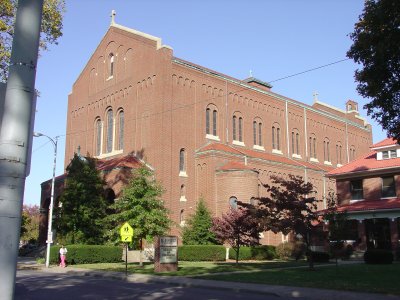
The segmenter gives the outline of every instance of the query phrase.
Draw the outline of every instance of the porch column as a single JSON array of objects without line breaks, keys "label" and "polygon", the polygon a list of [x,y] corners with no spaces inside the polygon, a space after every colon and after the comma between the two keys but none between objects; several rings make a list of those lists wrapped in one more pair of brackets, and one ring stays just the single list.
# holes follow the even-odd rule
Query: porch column
[{"label": "porch column", "polygon": [[399,240],[398,223],[398,219],[396,218],[394,218],[390,220],[390,229],[391,243],[391,247],[392,251],[396,254],[399,244]]},{"label": "porch column", "polygon": [[367,249],[366,240],[366,231],[365,227],[364,220],[359,220],[358,223],[358,234],[359,240],[360,242],[358,246],[359,250],[365,250]]}]

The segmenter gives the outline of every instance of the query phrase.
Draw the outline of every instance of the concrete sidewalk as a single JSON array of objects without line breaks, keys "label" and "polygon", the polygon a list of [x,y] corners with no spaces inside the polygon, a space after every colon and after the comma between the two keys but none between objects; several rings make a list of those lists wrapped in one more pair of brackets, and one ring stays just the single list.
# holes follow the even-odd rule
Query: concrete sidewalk
[{"label": "concrete sidewalk", "polygon": [[[231,282],[208,280],[197,278],[193,278],[177,276],[160,276],[140,274],[129,274],[126,277],[124,272],[108,272],[91,270],[72,267],[62,268],[57,266],[53,266],[46,268],[42,265],[36,265],[39,272],[65,274],[79,276],[88,276],[108,278],[120,280],[125,280],[130,282],[147,283],[163,283],[177,286],[188,287],[194,287],[230,290],[244,294],[249,292],[254,293],[258,293],[270,295],[274,295],[278,297],[289,297],[305,299],[322,300],[394,300],[400,299],[400,296],[353,292],[321,289],[297,287],[272,285]],[[29,268],[34,269],[35,265],[27,261],[23,262],[19,262],[19,269]]]}]

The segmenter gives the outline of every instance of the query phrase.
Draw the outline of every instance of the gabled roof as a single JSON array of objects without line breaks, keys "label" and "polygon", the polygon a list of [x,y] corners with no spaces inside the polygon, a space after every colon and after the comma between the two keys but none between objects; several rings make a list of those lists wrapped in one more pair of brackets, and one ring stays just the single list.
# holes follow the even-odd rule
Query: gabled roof
[{"label": "gabled roof", "polygon": [[125,156],[113,158],[106,160],[98,160],[97,167],[98,170],[103,171],[108,171],[114,169],[128,168],[131,169],[140,168],[143,164],[139,160],[139,159],[132,155],[128,155],[126,156]]},{"label": "gabled roof", "polygon": [[397,141],[392,138],[387,138],[375,144],[370,147],[371,149],[375,149],[385,147],[398,145]]},{"label": "gabled roof", "polygon": [[[326,175],[329,177],[334,177],[345,176],[355,174],[362,172],[380,172],[389,171],[395,169],[400,169],[400,157],[396,158],[377,160],[377,151],[373,150],[367,154],[349,163],[342,166],[331,171]],[[397,143],[390,139],[386,139],[372,146],[372,148],[381,147],[389,145],[394,145]]]},{"label": "gabled roof", "polygon": [[350,212],[348,213],[354,212],[377,211],[387,210],[400,209],[400,199],[398,198],[392,198],[390,199],[381,199],[377,200],[359,201],[345,205],[342,205],[337,208],[337,211],[342,212]]},{"label": "gabled roof", "polygon": [[254,168],[252,168],[240,162],[235,161],[231,161],[226,164],[218,169],[219,171],[223,171],[240,170],[254,170]]},{"label": "gabled roof", "polygon": [[268,153],[261,151],[252,150],[243,148],[239,148],[227,144],[217,143],[211,143],[195,151],[199,154],[211,151],[215,151],[223,153],[244,156],[246,156],[251,159],[259,159],[277,163],[287,164],[292,166],[306,168],[315,170],[320,171],[328,171],[332,170],[332,167],[320,164],[315,164],[304,161],[292,159],[286,157],[282,155]]}]

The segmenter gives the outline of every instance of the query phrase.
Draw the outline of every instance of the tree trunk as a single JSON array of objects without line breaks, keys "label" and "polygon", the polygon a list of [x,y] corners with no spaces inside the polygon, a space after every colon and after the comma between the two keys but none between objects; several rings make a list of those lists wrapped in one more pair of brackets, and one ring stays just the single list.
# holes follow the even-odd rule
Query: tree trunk
[{"label": "tree trunk", "polygon": [[139,266],[142,267],[143,267],[142,251],[142,237],[140,240],[140,245],[139,260]]}]

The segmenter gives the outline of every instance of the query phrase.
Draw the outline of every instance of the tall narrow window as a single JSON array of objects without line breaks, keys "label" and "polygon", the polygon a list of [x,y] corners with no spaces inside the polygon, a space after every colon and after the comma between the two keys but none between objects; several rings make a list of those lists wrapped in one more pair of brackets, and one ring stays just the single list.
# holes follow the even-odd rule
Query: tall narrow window
[{"label": "tall narrow window", "polygon": [[184,172],[186,171],[185,156],[185,149],[181,149],[180,151],[179,160],[179,170],[180,172]]},{"label": "tall narrow window", "polygon": [[259,123],[258,126],[258,141],[260,146],[262,146],[262,123]]},{"label": "tall narrow window", "polygon": [[243,142],[243,121],[242,117],[239,117],[239,141],[242,142]]},{"label": "tall narrow window", "polygon": [[395,185],[394,177],[392,176],[388,176],[390,177],[382,177],[382,198],[393,197],[395,197],[396,196]]},{"label": "tall narrow window", "polygon": [[102,131],[102,126],[100,118],[99,120],[98,118],[95,124],[96,136],[96,156],[99,156],[101,153],[101,149]]},{"label": "tall narrow window", "polygon": [[276,149],[275,140],[275,133],[276,135],[275,131],[275,127],[273,125],[272,130],[272,148],[275,149]]},{"label": "tall narrow window", "polygon": [[253,123],[253,144],[256,145],[257,145],[257,124],[255,120]]},{"label": "tall narrow window", "polygon": [[233,116],[232,128],[233,140],[237,140],[236,131],[236,123],[237,117],[235,116]]},{"label": "tall narrow window", "polygon": [[107,112],[107,144],[106,149],[108,153],[113,151],[113,133],[114,129],[113,124],[114,122],[113,117],[113,113],[112,109],[109,109]]},{"label": "tall narrow window", "polygon": [[298,154],[300,154],[299,149],[299,133],[296,133],[296,154],[300,155]]},{"label": "tall narrow window", "polygon": [[206,111],[206,134],[210,134],[210,108],[207,108]]},{"label": "tall narrow window", "polygon": [[216,136],[217,136],[217,111],[215,110],[213,110],[213,135]]},{"label": "tall narrow window", "polygon": [[280,150],[281,146],[280,148],[280,128],[278,128],[280,127],[276,128],[276,138],[277,148],[275,149]]},{"label": "tall narrow window", "polygon": [[314,136],[313,141],[313,157],[316,158],[316,139]]},{"label": "tall narrow window", "polygon": [[330,143],[328,139],[326,137],[323,143],[324,151],[324,161],[329,162],[330,162]]},{"label": "tall narrow window", "polygon": [[293,131],[291,136],[292,140],[292,154],[296,154],[295,149],[295,134]]},{"label": "tall narrow window", "polygon": [[124,146],[124,112],[125,111],[121,110],[118,115],[118,148],[119,150],[123,150]]},{"label": "tall narrow window", "polygon": [[109,57],[109,77],[113,77],[114,73],[114,55],[111,53]]}]

